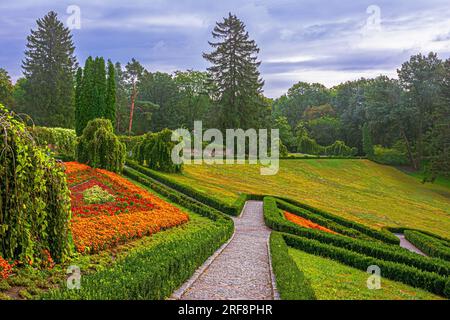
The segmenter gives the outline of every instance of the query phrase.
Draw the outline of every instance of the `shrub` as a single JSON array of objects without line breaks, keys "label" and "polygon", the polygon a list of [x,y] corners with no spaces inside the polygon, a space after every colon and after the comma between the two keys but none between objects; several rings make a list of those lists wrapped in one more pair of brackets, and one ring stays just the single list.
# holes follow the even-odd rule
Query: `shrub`
[{"label": "shrub", "polygon": [[336,141],[331,145],[324,148],[324,150],[323,154],[329,156],[342,156],[346,157],[350,156],[354,156],[358,153],[356,148],[352,148],[348,146],[342,141]]},{"label": "shrub", "polygon": [[170,173],[178,173],[182,171],[182,164],[174,164],[172,160],[172,151],[176,144],[176,143],[171,140],[172,135],[172,131],[166,129],[158,133],[147,133],[142,140],[136,144],[133,150],[133,159],[139,162],[141,165],[146,164],[150,169]]},{"label": "shrub", "polygon": [[141,142],[144,138],[144,135],[139,135],[141,136],[118,136],[119,140],[123,143],[125,144],[128,156],[131,158],[133,157],[133,151],[137,144]]},{"label": "shrub", "polygon": [[83,132],[83,135],[79,138],[77,150],[77,160],[78,162],[87,164],[95,168],[100,168],[115,172],[121,172],[125,162],[125,145],[119,141],[113,130],[110,120],[102,119],[96,119],[89,122]]},{"label": "shrub", "polygon": [[381,268],[383,276],[394,281],[399,281],[412,286],[424,289],[433,293],[449,297],[446,293],[445,289],[448,278],[435,273],[421,270],[414,267],[394,262],[371,257],[342,248],[337,247],[314,240],[286,234],[282,234],[284,239],[288,245],[306,252],[335,260],[355,268],[366,271],[369,266],[375,265]]},{"label": "shrub", "polygon": [[70,129],[58,128],[34,127],[31,131],[36,142],[39,146],[44,147],[49,147],[55,154],[59,158],[69,159],[71,160],[75,159],[77,138],[75,131]]},{"label": "shrub", "polygon": [[379,145],[375,145],[377,146],[374,146],[374,153],[371,159],[375,162],[382,164],[389,165],[402,166],[409,165],[409,161],[406,155],[402,152],[396,149],[393,149],[385,148]]},{"label": "shrub", "polygon": [[316,300],[315,294],[308,280],[303,273],[297,266],[288,252],[288,248],[281,234],[273,231],[270,237],[270,248],[273,270],[275,274],[277,288],[280,294],[280,297],[284,300]]},{"label": "shrub", "polygon": [[70,196],[63,167],[47,154],[48,150],[38,147],[32,136],[21,121],[15,119],[14,115],[0,105],[0,130],[2,138],[0,144],[0,255],[7,259],[17,259],[23,262],[40,262],[48,258],[46,253],[49,252],[52,258],[57,261],[61,261],[70,254],[73,248],[69,228],[69,222],[71,214],[70,205]]},{"label": "shrub", "polygon": [[443,240],[438,239],[420,232],[411,230],[405,230],[404,234],[407,240],[409,241],[422,251],[430,256],[440,258],[445,260],[450,261],[450,246]]},{"label": "shrub", "polygon": [[83,194],[83,199],[85,203],[90,204],[103,204],[109,202],[115,201],[115,197],[108,192],[97,185],[93,187],[84,191]]}]

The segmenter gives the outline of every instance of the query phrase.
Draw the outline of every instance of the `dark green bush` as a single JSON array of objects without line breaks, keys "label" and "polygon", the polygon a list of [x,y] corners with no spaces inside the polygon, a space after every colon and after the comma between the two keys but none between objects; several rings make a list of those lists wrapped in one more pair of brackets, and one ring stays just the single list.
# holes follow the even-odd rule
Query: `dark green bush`
[{"label": "dark green bush", "polygon": [[433,293],[449,297],[445,288],[448,278],[432,272],[424,271],[411,266],[390,261],[374,258],[342,248],[337,247],[314,240],[286,234],[282,234],[284,239],[288,245],[306,252],[335,260],[355,268],[366,271],[369,266],[375,265],[381,268],[381,276],[395,281],[399,281],[412,286],[424,289]]},{"label": "dark green bush", "polygon": [[450,248],[446,242],[437,238],[433,237],[417,231],[409,230],[405,230],[404,234],[406,239],[413,244],[422,251],[430,256],[440,258],[450,262]]},{"label": "dark green bush", "polygon": [[100,168],[115,172],[121,172],[125,162],[125,145],[121,143],[115,134],[110,120],[104,119],[96,119],[89,122],[83,132],[83,135],[79,138],[77,150],[77,160],[78,162],[87,164],[95,168]]},{"label": "dark green bush", "polygon": [[63,261],[73,250],[70,233],[69,222],[71,216],[70,203],[70,195],[63,166],[47,154],[49,149],[39,148],[24,123],[15,118],[15,115],[7,110],[0,104],[0,174],[0,255],[6,259],[19,260],[25,263],[46,261],[45,251],[48,251],[56,262]]},{"label": "dark green bush", "polygon": [[171,140],[173,131],[166,129],[158,133],[149,133],[144,136],[140,142],[137,142],[133,150],[133,159],[137,161],[141,165],[146,164],[150,169],[170,173],[178,173],[182,171],[182,164],[175,164],[172,160],[172,150],[177,144]]},{"label": "dark green bush", "polygon": [[406,154],[398,150],[394,149],[385,148],[381,146],[377,145],[378,146],[374,146],[374,153],[371,159],[375,162],[382,164],[388,165],[403,166],[409,165],[410,163]]},{"label": "dark green bush", "polygon": [[218,200],[204,193],[202,193],[188,186],[183,185],[174,180],[169,178],[158,172],[144,167],[133,161],[127,161],[127,166],[151,178],[160,182],[165,185],[209,206],[229,215],[238,216],[242,210],[246,200],[245,194],[243,197],[238,199],[235,205],[229,205]]},{"label": "dark green bush", "polygon": [[310,283],[303,273],[298,267],[288,252],[288,248],[281,234],[273,231],[270,238],[270,249],[273,269],[276,279],[277,290],[283,300],[316,300],[316,297]]},{"label": "dark green bush", "polygon": [[118,136],[119,140],[123,143],[125,144],[128,156],[131,157],[132,157],[134,148],[135,148],[138,143],[142,142],[143,138],[144,140],[144,135],[136,136],[125,136],[121,135],[123,136]]},{"label": "dark green bush", "polygon": [[71,160],[75,159],[76,150],[77,138],[75,131],[70,129],[58,128],[35,127],[30,130],[37,144],[42,147],[49,147],[54,153],[58,158],[63,157]]}]

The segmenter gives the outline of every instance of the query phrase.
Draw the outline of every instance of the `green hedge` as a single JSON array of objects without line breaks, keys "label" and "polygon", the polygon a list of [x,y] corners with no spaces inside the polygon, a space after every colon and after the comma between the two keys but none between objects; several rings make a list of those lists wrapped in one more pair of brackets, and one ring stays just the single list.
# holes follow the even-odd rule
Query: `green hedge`
[{"label": "green hedge", "polygon": [[282,197],[277,197],[284,201],[300,208],[306,209],[312,213],[319,215],[325,218],[333,221],[341,225],[358,231],[363,234],[375,239],[382,241],[386,243],[398,245],[400,241],[397,237],[389,232],[384,230],[380,231],[373,229],[362,224],[348,220],[330,213],[324,211],[310,206],[291,199],[286,198]]},{"label": "green hedge", "polygon": [[406,239],[413,244],[422,251],[430,256],[440,258],[450,262],[450,248],[444,241],[425,234],[417,231],[409,230],[405,230],[404,234]]},{"label": "green hedge", "polygon": [[339,235],[336,235],[312,229],[303,228],[283,218],[278,209],[276,199],[268,197],[264,201],[264,217],[267,225],[277,231],[292,234],[298,236],[316,240],[327,244],[348,249],[368,256],[394,262],[410,265],[422,270],[431,272],[435,272],[445,276],[450,275],[450,264],[444,261],[421,256],[399,247],[377,242],[355,239]]},{"label": "green hedge", "polygon": [[222,220],[208,227],[187,225],[165,235],[163,240],[154,245],[137,250],[118,261],[108,268],[81,278],[81,290],[67,290],[64,285],[61,290],[51,291],[42,298],[47,299],[118,300],[160,300],[168,298],[173,292],[192,276],[196,269],[222,245],[231,235],[233,231],[232,224]]},{"label": "green hedge", "polygon": [[229,215],[238,216],[241,212],[243,205],[245,205],[246,198],[245,195],[241,196],[236,202],[235,205],[229,205],[198,191],[193,188],[183,185],[177,182],[173,179],[167,177],[160,173],[140,165],[134,161],[127,161],[126,165],[131,168],[173,189],[197,200],[198,201]]},{"label": "green hedge", "polygon": [[316,300],[315,294],[308,280],[303,273],[297,266],[288,252],[288,248],[281,234],[273,231],[270,238],[270,251],[271,253],[273,270],[275,274],[277,289],[282,300]]},{"label": "green hedge", "polygon": [[42,147],[48,147],[54,152],[56,157],[60,158],[73,160],[75,157],[77,141],[77,137],[75,131],[70,129],[58,128],[36,127],[30,128],[30,132],[31,132],[37,144]]},{"label": "green hedge", "polygon": [[438,274],[418,269],[414,267],[390,261],[374,258],[342,248],[337,247],[314,240],[291,235],[287,234],[283,234],[283,238],[289,246],[293,247],[306,252],[335,260],[355,268],[366,271],[369,266],[375,265],[381,268],[381,276],[395,281],[399,281],[412,286],[424,289],[430,292],[449,298],[449,278]]}]

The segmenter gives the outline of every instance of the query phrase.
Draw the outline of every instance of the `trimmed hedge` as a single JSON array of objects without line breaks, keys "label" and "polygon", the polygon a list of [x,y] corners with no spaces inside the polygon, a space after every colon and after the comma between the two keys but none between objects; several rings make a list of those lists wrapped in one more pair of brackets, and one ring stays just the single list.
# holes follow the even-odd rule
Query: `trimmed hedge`
[{"label": "trimmed hedge", "polygon": [[332,259],[361,270],[366,271],[369,266],[375,265],[381,268],[382,276],[395,281],[399,281],[412,286],[424,289],[430,292],[449,298],[449,278],[438,274],[418,269],[417,268],[394,262],[371,257],[342,248],[337,247],[317,241],[287,234],[282,234],[287,245],[309,253]]},{"label": "trimmed hedge", "polygon": [[154,245],[136,250],[106,269],[82,277],[80,290],[69,290],[64,286],[59,290],[49,292],[42,298],[47,299],[118,300],[160,300],[168,298],[172,293],[176,289],[192,276],[196,269],[222,245],[231,235],[233,231],[232,225],[224,220],[214,222],[210,227],[185,225],[164,236],[163,241],[159,241]]},{"label": "trimmed hedge", "polygon": [[273,198],[266,198],[264,201],[264,217],[267,225],[273,229],[279,231],[310,239],[313,239],[337,247],[345,248],[368,256],[389,261],[401,263],[413,266],[424,271],[435,272],[445,276],[450,276],[450,264],[438,259],[432,259],[418,255],[400,247],[390,245],[377,242],[355,239],[339,235],[336,235],[312,229],[303,228],[283,218],[278,209],[276,200]]},{"label": "trimmed hedge", "polygon": [[77,138],[75,131],[70,129],[58,128],[34,127],[29,129],[30,130],[37,144],[42,147],[49,147],[50,150],[54,152],[56,157],[64,159],[69,159],[72,161],[74,160],[76,152]]},{"label": "trimmed hedge", "polygon": [[272,260],[272,264],[276,279],[277,290],[279,291],[280,297],[284,300],[316,300],[315,294],[308,280],[303,273],[297,266],[288,252],[288,247],[283,238],[282,234],[276,232],[272,232],[270,238],[270,249]]},{"label": "trimmed hedge", "polygon": [[333,214],[324,211],[310,206],[291,199],[286,198],[282,197],[276,197],[284,201],[300,208],[306,209],[312,213],[319,215],[325,218],[333,221],[341,225],[358,231],[363,234],[375,239],[380,240],[386,243],[392,244],[399,245],[400,241],[397,237],[389,232],[384,230],[380,231],[373,229],[362,224],[345,219]]},{"label": "trimmed hedge", "polygon": [[137,162],[128,160],[126,163],[127,166],[139,172],[144,175],[149,177],[169,187],[211,207],[217,210],[232,216],[237,216],[241,213],[243,205],[245,205],[246,198],[245,195],[239,197],[235,204],[236,205],[229,205],[198,191],[193,188],[183,185],[177,182],[173,179],[167,177],[160,173],[140,165]]},{"label": "trimmed hedge", "polygon": [[411,230],[405,230],[404,234],[406,239],[413,244],[422,251],[430,256],[440,258],[450,262],[450,249],[443,240],[438,239],[420,232]]}]

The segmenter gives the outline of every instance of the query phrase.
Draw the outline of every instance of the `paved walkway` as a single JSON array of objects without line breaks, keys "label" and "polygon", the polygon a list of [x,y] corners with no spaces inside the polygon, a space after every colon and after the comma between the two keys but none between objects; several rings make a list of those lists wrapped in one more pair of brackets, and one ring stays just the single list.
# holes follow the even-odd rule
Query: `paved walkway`
[{"label": "paved walkway", "polygon": [[266,300],[279,299],[274,286],[273,275],[268,248],[268,241],[270,234],[270,229],[265,226],[263,218],[263,202],[248,201],[240,218],[234,218],[235,226],[235,234],[229,243],[224,246],[198,270],[191,280],[173,294],[172,299],[193,300]]},{"label": "paved walkway", "polygon": [[424,256],[426,256],[426,254],[424,253],[405,238],[404,234],[395,234],[400,240],[400,246],[403,248],[408,249],[408,250]]}]

